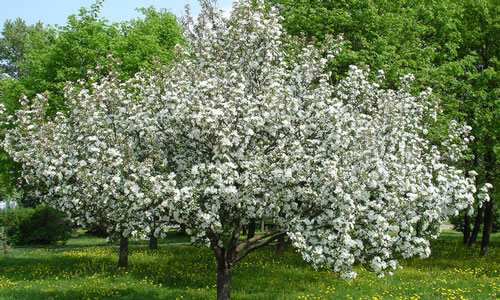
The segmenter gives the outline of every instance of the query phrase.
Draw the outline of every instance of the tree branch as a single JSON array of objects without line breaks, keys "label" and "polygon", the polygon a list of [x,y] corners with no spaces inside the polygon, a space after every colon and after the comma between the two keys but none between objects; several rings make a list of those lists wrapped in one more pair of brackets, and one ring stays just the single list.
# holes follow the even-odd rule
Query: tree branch
[{"label": "tree branch", "polygon": [[210,231],[214,236],[217,240],[220,240],[220,236],[219,235],[215,230],[213,227],[208,228],[210,229]]},{"label": "tree branch", "polygon": [[234,262],[236,263],[237,262],[241,260],[245,257],[251,252],[262,247],[267,245],[278,238],[279,237],[286,234],[284,233],[286,232],[282,232],[278,234],[277,234],[266,240],[247,249],[242,253],[238,256],[236,258]]},{"label": "tree branch", "polygon": [[236,252],[238,253],[251,244],[258,241],[270,236],[274,235],[280,231],[278,229],[274,229],[268,232],[254,237],[246,240],[246,241],[239,244],[236,248]]}]

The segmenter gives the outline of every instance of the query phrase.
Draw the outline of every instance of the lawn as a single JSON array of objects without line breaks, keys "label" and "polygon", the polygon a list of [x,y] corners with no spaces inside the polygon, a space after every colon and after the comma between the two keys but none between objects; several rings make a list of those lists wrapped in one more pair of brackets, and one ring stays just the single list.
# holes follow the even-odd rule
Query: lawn
[{"label": "lawn", "polygon": [[[351,282],[346,282],[328,270],[315,270],[307,264],[290,248],[283,254],[276,256],[274,247],[265,248],[251,254],[237,265],[233,276],[232,293],[234,299],[434,299],[500,299],[500,237],[494,236],[490,258],[479,258],[477,250],[464,249],[460,244],[461,234],[445,233],[443,237],[433,243],[433,255],[426,260],[410,259],[402,262],[404,268],[385,278],[380,278],[360,267],[358,278]],[[6,256],[0,257],[0,299],[121,299],[216,299],[215,282],[216,278],[215,261],[211,252],[207,249],[184,245],[161,246],[159,250],[150,250],[145,247],[132,247],[128,270],[116,270],[118,248],[86,248],[55,251],[51,249],[32,251],[13,251]]]}]

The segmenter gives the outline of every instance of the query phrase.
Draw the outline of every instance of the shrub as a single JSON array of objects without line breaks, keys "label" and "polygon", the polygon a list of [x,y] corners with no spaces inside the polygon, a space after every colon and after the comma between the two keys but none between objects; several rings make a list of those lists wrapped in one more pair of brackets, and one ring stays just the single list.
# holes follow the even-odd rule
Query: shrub
[{"label": "shrub", "polygon": [[34,210],[33,208],[24,208],[20,207],[22,208],[10,209],[2,212],[0,216],[0,225],[6,229],[7,235],[7,242],[10,244],[17,244],[18,239],[19,235],[19,225],[23,220],[29,218],[33,214]]},{"label": "shrub", "polygon": [[54,243],[58,241],[65,242],[71,235],[72,230],[71,223],[66,214],[51,207],[41,205],[35,208],[22,208],[8,211],[8,213],[2,215],[1,222],[7,228],[8,242],[18,245],[41,244],[45,245]]}]

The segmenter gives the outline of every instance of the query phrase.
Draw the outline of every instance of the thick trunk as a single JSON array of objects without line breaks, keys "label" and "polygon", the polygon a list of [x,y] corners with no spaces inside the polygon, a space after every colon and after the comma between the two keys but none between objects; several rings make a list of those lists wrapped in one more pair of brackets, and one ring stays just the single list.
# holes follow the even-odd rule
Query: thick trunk
[{"label": "thick trunk", "polygon": [[466,213],[464,217],[464,221],[463,240],[463,245],[468,245],[470,240],[471,232],[471,227],[470,229],[471,221],[471,216]]},{"label": "thick trunk", "polygon": [[120,244],[119,258],[118,267],[121,268],[127,268],[128,266],[128,245],[129,247],[128,238],[126,237],[121,237]]},{"label": "thick trunk", "polygon": [[248,225],[248,230],[247,239],[249,239],[255,236],[256,223],[255,219],[252,219]]},{"label": "thick trunk", "polygon": [[220,258],[218,262],[217,275],[217,300],[231,300],[231,295],[230,293],[231,289],[231,280],[232,266],[226,259]]},{"label": "thick trunk", "polygon": [[280,234],[277,239],[277,244],[276,253],[279,254],[283,253],[285,250],[285,234]]},{"label": "thick trunk", "polygon": [[216,257],[217,265],[217,300],[231,300],[231,275],[233,266],[237,261],[237,255],[239,251],[237,250],[240,234],[244,225],[242,222],[238,222],[234,227],[231,238],[226,247],[220,247],[219,244],[221,240],[219,235],[212,229],[212,234],[211,247]]},{"label": "thick trunk", "polygon": [[158,248],[158,239],[156,235],[155,234],[158,224],[158,223],[160,220],[160,218],[155,216],[153,219],[152,229],[151,232],[149,244],[149,248],[154,250]]},{"label": "thick trunk", "polygon": [[154,232],[152,232],[150,237],[149,246],[150,249],[154,250],[158,248],[158,239],[154,234]]},{"label": "thick trunk", "polygon": [[493,219],[493,198],[491,198],[489,202],[485,203],[485,208],[484,219],[483,232],[481,244],[481,248],[480,255],[485,257],[489,255],[490,235],[491,235]]},{"label": "thick trunk", "polygon": [[478,208],[477,213],[475,220],[474,226],[470,237],[469,244],[468,243],[469,248],[475,248],[476,244],[477,237],[479,233],[483,218],[484,204],[482,206]]},{"label": "thick trunk", "polygon": [[246,240],[239,242],[240,233],[244,224],[240,221],[233,231],[231,239],[225,248],[220,246],[220,235],[212,229],[209,233],[211,240],[211,247],[216,257],[217,265],[217,300],[230,300],[231,274],[235,263],[236,263],[245,257],[249,253],[267,245],[276,239],[280,232],[276,229],[269,232],[258,235]]}]

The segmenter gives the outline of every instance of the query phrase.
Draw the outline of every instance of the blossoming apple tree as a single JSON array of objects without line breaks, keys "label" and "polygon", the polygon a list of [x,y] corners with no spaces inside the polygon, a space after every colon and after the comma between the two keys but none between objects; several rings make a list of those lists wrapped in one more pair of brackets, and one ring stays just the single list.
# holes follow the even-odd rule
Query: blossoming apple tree
[{"label": "blossoming apple tree", "polygon": [[154,218],[160,216],[156,207],[165,194],[171,192],[171,181],[156,173],[152,155],[143,150],[141,133],[142,129],[134,118],[133,99],[125,98],[116,77],[110,77],[92,85],[93,93],[78,84],[68,88],[65,93],[68,109],[66,113],[59,112],[55,117],[51,118],[45,113],[48,103],[45,95],[39,95],[31,104],[29,109],[18,111],[14,122],[15,128],[6,135],[4,146],[14,159],[23,162],[26,181],[40,188],[45,200],[54,206],[70,214],[73,220],[84,225],[89,225],[102,223],[107,224],[110,235],[121,239],[119,266],[126,267],[128,256],[128,237],[136,235],[138,231],[149,232]]},{"label": "blossoming apple tree", "polygon": [[[449,129],[449,139],[439,146],[429,142],[426,126],[439,113],[429,90],[415,96],[410,93],[411,77],[397,90],[384,90],[358,68],[352,67],[347,78],[333,86],[325,69],[336,50],[338,41],[330,39],[318,50],[286,35],[274,10],[266,10],[263,1],[236,1],[230,18],[226,19],[214,7],[211,1],[201,1],[203,9],[195,23],[187,16],[186,45],[178,47],[174,63],[151,72],[140,73],[123,85],[111,77],[89,90],[68,89],[69,111],[48,121],[43,113],[44,96],[18,115],[17,127],[7,133],[4,145],[14,158],[24,163],[26,177],[44,182],[52,195],[53,203],[88,221],[96,215],[105,215],[127,234],[143,226],[145,215],[157,216],[168,222],[183,224],[194,241],[209,246],[217,257],[217,299],[230,299],[230,280],[234,265],[252,252],[286,233],[306,261],[340,272],[343,278],[353,279],[356,275],[352,267],[358,262],[380,274],[399,267],[395,255],[427,257],[430,252],[428,238],[438,236],[440,223],[473,201],[474,181],[451,164],[461,158],[469,129],[456,124]],[[250,238],[239,238],[243,227],[254,219],[265,219],[277,224],[274,228]]]}]

